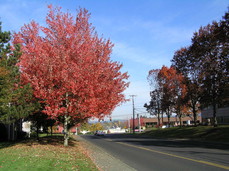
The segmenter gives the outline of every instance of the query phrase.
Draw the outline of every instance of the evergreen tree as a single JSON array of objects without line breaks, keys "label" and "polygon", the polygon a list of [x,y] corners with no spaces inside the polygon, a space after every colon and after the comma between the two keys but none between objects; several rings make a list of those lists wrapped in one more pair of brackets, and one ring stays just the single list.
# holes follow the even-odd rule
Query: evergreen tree
[{"label": "evergreen tree", "polygon": [[13,123],[19,120],[28,116],[32,112],[36,109],[36,106],[40,106],[33,97],[32,89],[29,84],[23,85],[20,78],[20,71],[18,66],[16,65],[21,54],[19,45],[15,45],[14,47],[11,47],[10,44],[11,37],[10,32],[2,31],[0,22],[0,121],[4,123]]}]

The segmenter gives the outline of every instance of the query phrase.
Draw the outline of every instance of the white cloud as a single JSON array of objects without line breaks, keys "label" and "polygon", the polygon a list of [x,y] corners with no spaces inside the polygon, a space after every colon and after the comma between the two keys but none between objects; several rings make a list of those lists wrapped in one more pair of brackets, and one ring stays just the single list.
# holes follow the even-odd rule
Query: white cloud
[{"label": "white cloud", "polygon": [[155,42],[158,42],[163,44],[180,43],[189,41],[193,34],[193,28],[182,27],[174,26],[167,26],[169,25],[164,22],[160,21],[149,21],[137,20],[135,23],[135,25],[140,27],[144,30],[148,31],[149,32],[151,36],[150,38],[156,40]]},{"label": "white cloud", "polygon": [[0,10],[1,21],[3,22],[4,30],[15,31],[19,31],[19,30],[24,24],[28,24],[31,20],[34,20],[39,23],[44,24],[45,18],[46,13],[47,9],[45,5],[39,2],[33,1],[29,1],[12,0],[1,3]]},{"label": "white cloud", "polygon": [[163,52],[159,50],[160,51],[146,51],[140,47],[137,47],[129,45],[126,43],[118,42],[117,44],[116,42],[113,51],[114,55],[124,59],[132,61],[140,64],[143,65],[154,67],[160,67],[164,64],[167,64],[168,62],[168,55],[167,55],[164,50]]},{"label": "white cloud", "polygon": [[[0,8],[0,12],[1,20],[3,23],[4,30],[11,30],[9,31],[13,30],[18,29],[18,25],[20,25],[25,20],[22,20],[17,14],[16,16],[15,9],[11,6],[13,5],[5,4],[1,4]],[[8,27],[5,29],[4,25]]]}]

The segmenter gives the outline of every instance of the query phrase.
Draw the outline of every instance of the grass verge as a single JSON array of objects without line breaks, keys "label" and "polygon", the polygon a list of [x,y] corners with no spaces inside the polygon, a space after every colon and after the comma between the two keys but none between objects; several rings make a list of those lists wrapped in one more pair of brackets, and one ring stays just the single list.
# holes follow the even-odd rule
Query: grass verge
[{"label": "grass verge", "polygon": [[0,142],[0,170],[14,171],[15,170],[31,171],[36,171],[40,170],[44,171],[71,170],[83,170],[85,171],[98,170],[91,160],[85,155],[79,142],[71,139],[69,141],[69,147],[63,147],[63,136],[52,136],[47,137],[41,137],[39,142],[34,139],[26,140],[21,142],[15,143],[4,143]]},{"label": "grass verge", "polygon": [[152,129],[142,134],[144,135],[148,135],[152,137],[159,138],[185,138],[199,140],[211,141],[224,142],[229,143],[229,126],[220,126],[216,127],[206,126],[199,126],[195,127],[176,127],[161,129]]}]

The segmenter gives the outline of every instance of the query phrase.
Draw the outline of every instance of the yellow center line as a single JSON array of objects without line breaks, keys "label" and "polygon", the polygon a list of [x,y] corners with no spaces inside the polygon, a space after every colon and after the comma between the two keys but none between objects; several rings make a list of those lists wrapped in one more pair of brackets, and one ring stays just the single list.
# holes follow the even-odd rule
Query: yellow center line
[{"label": "yellow center line", "polygon": [[229,167],[227,166],[222,165],[210,162],[199,160],[197,160],[189,158],[176,155],[168,153],[155,150],[146,148],[144,147],[142,147],[130,144],[121,142],[117,142],[117,143],[128,146],[144,150],[149,151],[156,153],[157,153],[165,155],[174,157],[187,160],[195,162],[204,164],[217,167],[222,168],[228,170],[229,170]]}]

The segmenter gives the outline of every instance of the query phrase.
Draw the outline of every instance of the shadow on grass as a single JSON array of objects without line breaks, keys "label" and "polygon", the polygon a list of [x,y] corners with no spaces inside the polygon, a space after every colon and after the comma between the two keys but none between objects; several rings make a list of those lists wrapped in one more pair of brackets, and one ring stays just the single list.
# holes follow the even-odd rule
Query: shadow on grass
[{"label": "shadow on grass", "polygon": [[15,145],[17,143],[13,142],[0,142],[0,149],[5,148],[7,148]]},{"label": "shadow on grass", "polygon": [[[22,140],[12,141],[10,141],[0,142],[0,149],[11,147],[19,144],[23,144],[29,146],[36,145],[47,145],[60,146],[64,146],[64,137],[60,135],[52,135],[54,136],[50,136],[40,137],[38,141],[36,138],[30,138]],[[73,147],[77,144],[74,143],[77,141],[72,138],[71,137],[68,141],[68,145],[69,147]]]},{"label": "shadow on grass", "polygon": [[[40,137],[39,140],[38,140],[34,138],[35,139],[30,139],[24,142],[26,145],[30,146],[35,144],[46,145],[61,146],[65,145],[64,144],[64,137],[60,135],[52,135],[54,136],[50,136]],[[71,138],[68,141],[68,146],[73,147],[75,146],[74,140]]]}]

